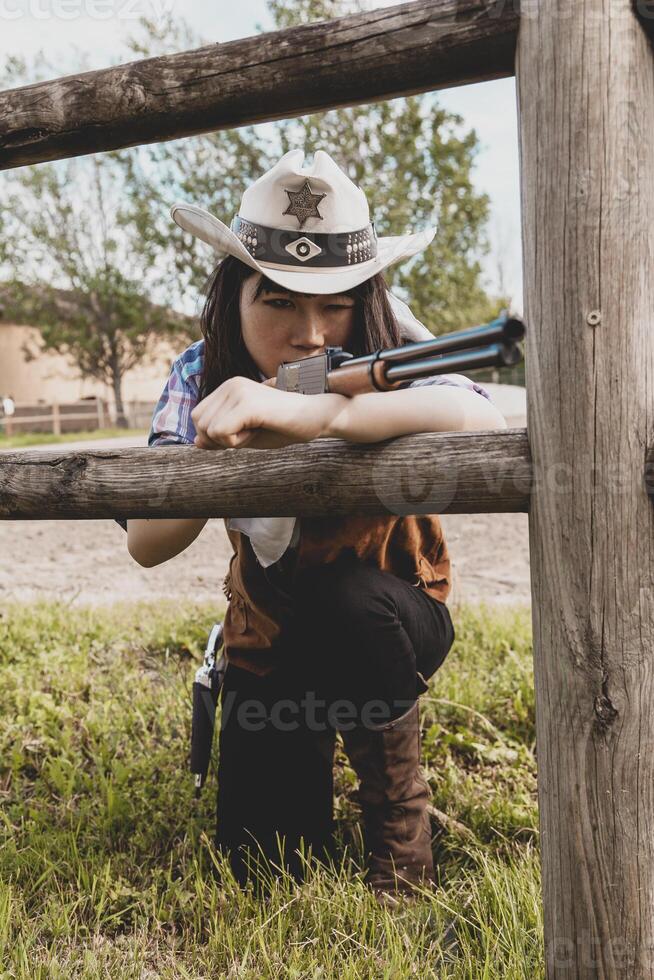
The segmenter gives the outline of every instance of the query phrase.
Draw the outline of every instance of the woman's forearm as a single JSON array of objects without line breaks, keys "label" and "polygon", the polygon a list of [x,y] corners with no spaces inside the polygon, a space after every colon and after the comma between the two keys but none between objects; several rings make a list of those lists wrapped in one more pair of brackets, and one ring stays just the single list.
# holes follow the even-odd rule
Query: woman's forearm
[{"label": "woman's forearm", "polygon": [[469,390],[448,385],[431,385],[397,391],[364,393],[353,396],[333,419],[324,435],[355,442],[374,442],[418,432],[461,431],[508,428],[506,421],[500,412],[484,396]]},{"label": "woman's forearm", "polygon": [[143,567],[150,567],[163,563],[186,549],[200,533],[209,518],[200,519],[131,519],[127,520],[128,550],[132,558]]}]

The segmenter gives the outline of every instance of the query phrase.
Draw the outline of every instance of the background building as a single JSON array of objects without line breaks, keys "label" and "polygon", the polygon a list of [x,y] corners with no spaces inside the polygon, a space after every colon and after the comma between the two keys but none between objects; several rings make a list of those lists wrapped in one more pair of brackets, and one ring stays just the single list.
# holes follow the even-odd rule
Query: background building
[{"label": "background building", "polygon": [[[91,397],[103,398],[113,406],[114,399],[111,386],[90,378],[81,378],[70,358],[51,351],[42,353],[34,360],[28,360],[24,348],[37,352],[41,346],[39,328],[0,321],[0,394],[11,394],[17,403],[57,403],[72,402]],[[172,362],[189,341],[183,341],[176,345],[168,340],[153,343],[153,357],[125,374],[123,382],[123,397],[125,401],[152,402],[154,407],[168,376]]]}]

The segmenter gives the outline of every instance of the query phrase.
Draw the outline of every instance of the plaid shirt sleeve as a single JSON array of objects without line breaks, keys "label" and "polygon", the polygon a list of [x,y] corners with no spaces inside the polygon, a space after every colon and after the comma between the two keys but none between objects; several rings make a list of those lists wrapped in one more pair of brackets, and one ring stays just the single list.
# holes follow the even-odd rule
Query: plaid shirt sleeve
[{"label": "plaid shirt sleeve", "polygon": [[[200,340],[191,345],[173,362],[169,376],[154,411],[148,441],[149,448],[164,445],[193,445],[196,432],[190,413],[198,402],[200,382],[204,361],[204,340]],[[123,529],[127,529],[126,519],[114,519]]]},{"label": "plaid shirt sleeve", "polygon": [[189,346],[173,363],[170,374],[162,393],[154,410],[148,442],[148,446],[176,444],[193,444],[196,433],[191,414],[199,399],[199,389],[204,360],[204,341],[200,340]]}]

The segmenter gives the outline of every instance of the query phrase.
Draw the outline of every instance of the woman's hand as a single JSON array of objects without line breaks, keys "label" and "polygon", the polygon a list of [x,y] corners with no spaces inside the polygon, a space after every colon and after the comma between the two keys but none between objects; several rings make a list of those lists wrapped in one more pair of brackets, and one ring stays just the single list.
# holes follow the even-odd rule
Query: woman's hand
[{"label": "woman's hand", "polygon": [[206,449],[243,448],[274,448],[295,443],[307,442],[321,435],[349,400],[346,396],[330,393],[306,395],[278,390],[269,383],[262,383],[237,375],[227,380],[197,405],[190,414],[196,430],[195,446]]}]

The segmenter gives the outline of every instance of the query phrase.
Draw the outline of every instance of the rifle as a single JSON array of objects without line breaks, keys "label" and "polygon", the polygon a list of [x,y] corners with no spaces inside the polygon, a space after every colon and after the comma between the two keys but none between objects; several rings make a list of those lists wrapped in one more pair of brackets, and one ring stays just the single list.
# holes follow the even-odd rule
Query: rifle
[{"label": "rifle", "polygon": [[518,316],[509,316],[504,310],[497,318],[489,323],[393,348],[382,349],[356,358],[341,347],[327,347],[324,353],[281,364],[278,369],[276,379],[268,379],[265,383],[282,390],[308,394],[331,392],[352,396],[364,392],[393,390],[405,386],[415,379],[436,374],[455,373],[483,368],[513,366],[521,360],[523,355],[518,343],[525,335],[525,324]]}]

